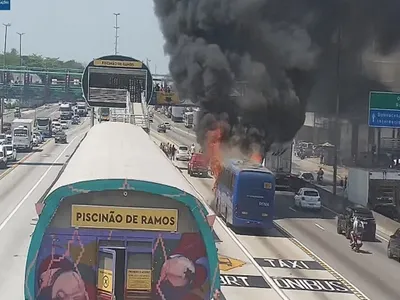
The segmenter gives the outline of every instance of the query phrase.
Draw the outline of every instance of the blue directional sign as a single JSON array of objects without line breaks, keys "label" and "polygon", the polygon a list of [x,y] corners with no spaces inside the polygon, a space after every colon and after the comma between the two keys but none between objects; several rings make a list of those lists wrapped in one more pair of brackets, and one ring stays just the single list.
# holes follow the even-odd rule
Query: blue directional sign
[{"label": "blue directional sign", "polygon": [[369,119],[368,123],[370,127],[391,128],[400,128],[400,94],[391,92],[370,92],[369,103]]},{"label": "blue directional sign", "polygon": [[372,127],[394,128],[400,128],[400,111],[398,110],[388,110],[374,109],[370,109],[369,116],[369,126]]}]

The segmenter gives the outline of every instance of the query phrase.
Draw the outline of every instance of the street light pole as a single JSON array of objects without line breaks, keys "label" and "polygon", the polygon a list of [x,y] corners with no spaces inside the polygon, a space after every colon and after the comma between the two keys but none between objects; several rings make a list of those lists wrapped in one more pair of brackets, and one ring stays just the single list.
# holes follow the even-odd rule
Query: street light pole
[{"label": "street light pole", "polygon": [[20,66],[22,66],[22,36],[26,34],[25,33],[21,33],[17,32],[17,33],[19,36],[19,54],[20,62]]},{"label": "street light pole", "polygon": [[114,25],[115,31],[115,55],[119,54],[118,53],[118,40],[119,36],[118,35],[118,31],[120,27],[118,25],[118,18],[120,15],[120,13],[114,13],[115,17],[115,27]]},{"label": "street light pole", "polygon": [[[4,68],[5,68],[7,63],[6,59],[7,43],[8,27],[12,26],[11,25],[10,23],[3,23],[3,26],[5,26],[4,46],[3,60],[4,64]],[[0,133],[3,133],[4,123],[4,98],[3,96],[0,100],[0,118],[1,116],[0,125]],[[4,86],[6,87],[7,84],[6,79],[6,73],[3,74],[4,78]]]},{"label": "street light pole", "polygon": [[337,43],[337,51],[336,74],[336,107],[335,112],[334,135],[334,151],[333,174],[333,195],[337,195],[337,182],[338,160],[338,153],[339,149],[338,145],[340,141],[340,128],[339,124],[340,106],[340,70],[341,58],[342,36],[342,24],[340,23],[339,25]]}]

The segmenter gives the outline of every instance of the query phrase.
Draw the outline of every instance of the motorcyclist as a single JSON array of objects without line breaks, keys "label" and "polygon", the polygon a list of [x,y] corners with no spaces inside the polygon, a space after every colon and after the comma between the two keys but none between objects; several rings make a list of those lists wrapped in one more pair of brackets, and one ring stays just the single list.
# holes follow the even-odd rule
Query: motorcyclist
[{"label": "motorcyclist", "polygon": [[364,230],[364,225],[362,221],[357,218],[359,217],[354,217],[353,223],[352,230],[350,234],[350,245],[353,246],[356,240],[356,236],[358,235],[362,235],[362,234]]}]

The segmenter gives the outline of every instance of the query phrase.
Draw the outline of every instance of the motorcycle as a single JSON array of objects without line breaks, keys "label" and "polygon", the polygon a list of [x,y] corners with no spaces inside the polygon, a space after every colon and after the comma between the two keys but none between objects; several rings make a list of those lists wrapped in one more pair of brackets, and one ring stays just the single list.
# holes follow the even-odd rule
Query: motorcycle
[{"label": "motorcycle", "polygon": [[353,239],[353,243],[351,245],[351,249],[358,253],[360,250],[363,244],[362,241],[362,234],[354,234]]}]

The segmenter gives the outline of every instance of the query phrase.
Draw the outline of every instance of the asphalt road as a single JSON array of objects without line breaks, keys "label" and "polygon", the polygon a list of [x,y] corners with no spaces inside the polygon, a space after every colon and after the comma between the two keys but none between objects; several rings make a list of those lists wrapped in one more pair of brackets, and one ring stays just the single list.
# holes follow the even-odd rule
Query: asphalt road
[{"label": "asphalt road", "polygon": [[[281,193],[276,196],[276,222],[278,230],[281,227],[293,237],[334,269],[337,273],[327,266],[328,273],[342,278],[342,280],[347,280],[364,293],[370,299],[398,300],[400,296],[400,287],[395,279],[399,277],[400,271],[400,263],[393,260],[388,259],[386,255],[387,241],[383,239],[375,242],[365,242],[362,253],[355,253],[350,250],[348,240],[336,233],[336,222],[335,215],[327,210],[317,213],[297,210],[293,208],[293,195]],[[294,254],[297,250],[292,247],[287,247],[292,243],[288,237],[280,236],[286,241],[282,244],[277,243],[281,239],[268,237],[269,233],[264,234],[268,236],[239,235],[240,240],[250,252],[257,256],[261,255],[278,256],[278,258],[297,259]],[[196,139],[192,133],[185,134],[181,124],[177,126],[171,122],[174,127],[165,134],[151,132],[160,140],[167,139],[177,144],[191,145]],[[213,205],[213,196],[211,192],[213,179],[190,178],[195,184],[209,203]],[[164,119],[157,116],[154,120],[153,128]],[[296,246],[300,252],[304,253],[309,251]],[[324,298],[314,298],[317,299],[332,299],[324,294]],[[276,269],[270,269],[271,274],[275,274]],[[185,162],[180,167],[185,168]]]},{"label": "asphalt road", "polygon": [[62,166],[77,146],[80,140],[89,127],[89,122],[87,119],[83,124],[72,128],[67,131],[69,144],[55,144],[53,139],[40,150],[34,153],[22,163],[16,167],[10,172],[0,179],[0,239],[2,242],[2,247],[0,247],[0,254],[2,258],[0,277],[0,289],[1,299],[25,299],[23,293],[25,266],[27,251],[30,241],[30,236],[34,228],[37,218],[34,204],[39,200],[56,177]]},{"label": "asphalt road", "polygon": [[[34,119],[36,114],[36,117],[50,117],[54,118],[59,116],[59,111],[58,113],[59,106],[57,105],[53,105],[46,108],[44,107],[38,107],[35,114],[35,110],[32,110],[22,111],[22,118],[29,119]],[[17,152],[17,161],[9,164],[8,169],[13,167],[13,165],[18,164],[18,162],[26,156],[30,154],[29,152]],[[6,115],[4,119],[4,122],[12,122],[14,119],[13,113],[9,113],[11,114]],[[8,170],[6,169],[0,169],[0,178],[4,172]],[[38,148],[34,148],[33,152],[38,151],[39,151],[41,146],[40,144]]]}]

